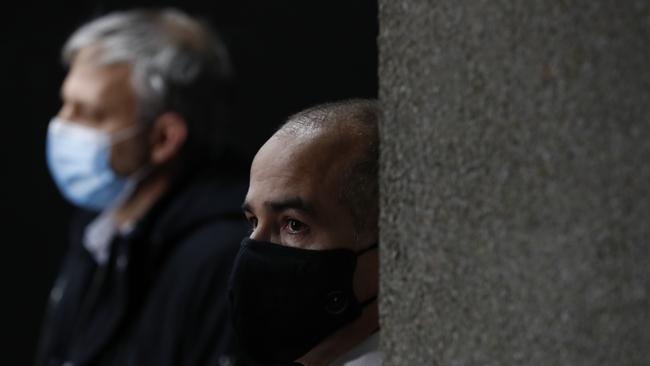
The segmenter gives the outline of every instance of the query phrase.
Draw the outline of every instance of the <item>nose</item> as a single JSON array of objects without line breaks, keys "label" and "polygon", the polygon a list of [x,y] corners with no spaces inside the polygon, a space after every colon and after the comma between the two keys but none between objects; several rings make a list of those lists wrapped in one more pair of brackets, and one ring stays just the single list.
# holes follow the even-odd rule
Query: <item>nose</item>
[{"label": "nose", "polygon": [[278,238],[272,225],[261,221],[260,220],[255,228],[254,228],[249,237],[250,239],[258,241],[263,241],[275,243],[279,243],[279,238]]},{"label": "nose", "polygon": [[268,235],[265,232],[263,225],[259,224],[253,229],[253,230],[250,235],[250,239],[258,241],[267,241],[266,239]]}]

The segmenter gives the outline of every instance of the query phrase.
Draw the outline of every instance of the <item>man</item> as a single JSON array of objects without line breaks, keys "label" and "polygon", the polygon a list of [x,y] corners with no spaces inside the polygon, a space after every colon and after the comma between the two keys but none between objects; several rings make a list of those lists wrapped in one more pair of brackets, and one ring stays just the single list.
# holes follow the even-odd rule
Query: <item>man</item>
[{"label": "man", "polygon": [[249,188],[243,208],[252,228],[251,237],[243,241],[230,278],[230,294],[236,337],[243,353],[252,361],[261,365],[337,365],[362,366],[379,365],[377,296],[378,290],[378,201],[377,175],[378,153],[377,121],[381,112],[373,101],[353,100],[314,107],[290,118],[258,151],[251,168]]},{"label": "man", "polygon": [[239,178],[237,161],[227,135],[226,94],[230,71],[228,56],[223,46],[205,26],[177,10],[136,10],[110,14],[84,25],[69,38],[63,49],[63,59],[70,68],[62,87],[62,107],[49,126],[47,140],[48,164],[53,178],[64,197],[83,210],[72,226],[71,246],[51,294],[38,357],[38,365],[231,365],[231,333],[227,316],[227,279],[241,236],[246,235],[247,225],[238,209],[247,185]]}]

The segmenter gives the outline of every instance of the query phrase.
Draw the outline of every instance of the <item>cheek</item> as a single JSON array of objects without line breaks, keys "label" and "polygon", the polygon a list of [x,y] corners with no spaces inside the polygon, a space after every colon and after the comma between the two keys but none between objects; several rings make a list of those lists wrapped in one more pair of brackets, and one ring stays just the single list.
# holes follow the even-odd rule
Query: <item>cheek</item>
[{"label": "cheek", "polygon": [[344,222],[332,222],[331,224],[320,226],[313,226],[310,231],[310,235],[304,239],[306,248],[319,250],[339,248],[354,248],[355,242],[355,233],[352,226]]},{"label": "cheek", "polygon": [[132,174],[145,164],[149,160],[148,155],[147,141],[139,137],[128,140],[124,141],[112,146],[111,153],[111,166],[115,173],[122,176],[126,176]]},{"label": "cheek", "polygon": [[355,232],[352,226],[346,225],[338,225],[332,229],[331,234],[329,240],[336,246],[334,247],[354,248],[355,244]]}]

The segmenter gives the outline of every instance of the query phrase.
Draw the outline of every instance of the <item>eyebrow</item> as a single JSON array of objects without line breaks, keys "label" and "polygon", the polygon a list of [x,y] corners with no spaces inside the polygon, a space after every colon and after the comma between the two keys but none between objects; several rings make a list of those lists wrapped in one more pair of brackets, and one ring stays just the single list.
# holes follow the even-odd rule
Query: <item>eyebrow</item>
[{"label": "eyebrow", "polygon": [[[264,205],[270,207],[273,211],[280,212],[285,210],[292,209],[298,210],[313,215],[314,210],[312,206],[305,202],[302,198],[298,197],[292,197],[276,201],[268,201],[264,202]],[[242,210],[246,212],[252,212],[251,206],[248,202],[244,202],[242,206]]]}]

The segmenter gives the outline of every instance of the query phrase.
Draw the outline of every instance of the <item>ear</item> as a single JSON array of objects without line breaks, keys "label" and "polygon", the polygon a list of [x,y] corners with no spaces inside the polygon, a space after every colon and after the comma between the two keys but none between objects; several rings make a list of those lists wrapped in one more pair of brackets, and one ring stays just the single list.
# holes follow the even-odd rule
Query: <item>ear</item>
[{"label": "ear", "polygon": [[177,156],[187,139],[188,131],[187,124],[183,117],[176,113],[172,112],[166,112],[158,117],[153,124],[151,134],[151,143],[150,156],[151,162],[155,165],[160,165],[170,161]]}]

